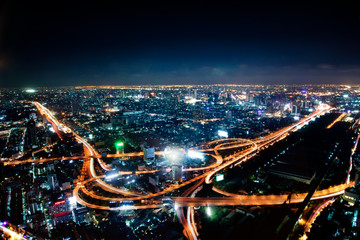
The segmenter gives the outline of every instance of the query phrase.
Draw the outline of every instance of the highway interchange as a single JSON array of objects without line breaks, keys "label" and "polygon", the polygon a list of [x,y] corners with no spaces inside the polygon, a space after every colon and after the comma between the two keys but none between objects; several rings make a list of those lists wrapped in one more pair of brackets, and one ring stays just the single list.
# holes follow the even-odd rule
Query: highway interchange
[{"label": "highway interchange", "polygon": [[[311,121],[331,110],[328,105],[321,105],[316,111],[292,125],[272,133],[264,137],[250,140],[246,139],[221,139],[210,142],[201,146],[198,150],[211,157],[215,160],[213,164],[203,167],[183,169],[184,172],[191,171],[203,172],[197,176],[176,185],[172,185],[159,192],[144,194],[139,191],[130,191],[125,188],[118,188],[104,181],[105,175],[97,175],[95,168],[95,160],[104,171],[112,170],[110,166],[104,162],[99,153],[84,139],[54,117],[51,111],[38,102],[33,102],[41,114],[46,116],[47,120],[52,124],[54,129],[62,140],[62,132],[67,133],[73,133],[79,143],[83,143],[84,151],[84,156],[77,156],[57,158],[30,159],[4,162],[4,165],[13,165],[29,163],[43,163],[56,160],[66,160],[83,159],[83,166],[79,180],[73,191],[73,195],[79,204],[95,209],[116,211],[134,209],[144,209],[159,208],[163,207],[163,203],[152,203],[155,201],[141,201],[142,203],[119,205],[124,201],[153,200],[190,184],[195,182],[195,185],[188,189],[180,196],[171,196],[174,202],[174,206],[177,211],[179,219],[184,227],[184,233],[188,239],[196,239],[198,235],[194,219],[194,206],[223,206],[246,205],[276,205],[283,204],[287,199],[289,195],[242,195],[225,192],[213,187],[214,191],[224,196],[219,198],[201,198],[195,196],[203,184],[211,184],[215,175],[221,171],[231,166],[237,165],[249,160],[260,151],[285,138],[290,132],[295,131]],[[316,191],[311,200],[330,198],[343,194],[346,187],[353,186],[353,182],[346,181],[347,183],[321,190]],[[89,183],[95,184],[102,189],[117,196],[115,197],[108,197],[99,195],[95,192],[88,189]],[[81,196],[85,195],[91,198],[107,202],[112,201],[116,201],[120,204],[117,206],[109,206],[109,204],[100,205],[89,202]],[[142,171],[128,171],[118,172],[119,176],[128,175],[154,174],[157,170],[144,170]],[[144,153],[107,154],[106,158],[127,157],[140,157]],[[292,196],[291,202],[294,203],[303,201],[308,193],[303,193]],[[228,149],[241,149],[229,156],[224,157],[218,151]],[[187,207],[187,215],[185,220],[185,215],[181,207]],[[164,152],[156,152],[156,155],[162,155]],[[166,169],[167,173],[172,169]]]}]

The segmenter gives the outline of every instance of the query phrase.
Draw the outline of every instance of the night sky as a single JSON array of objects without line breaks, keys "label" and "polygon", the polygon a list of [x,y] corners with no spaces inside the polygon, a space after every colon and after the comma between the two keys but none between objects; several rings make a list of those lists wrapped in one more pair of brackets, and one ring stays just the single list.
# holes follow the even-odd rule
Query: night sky
[{"label": "night sky", "polygon": [[196,4],[185,4],[179,1],[169,1],[167,5],[153,3],[145,5],[139,2],[133,5],[105,5],[87,3],[75,5],[71,1],[57,4],[36,4],[31,1],[9,1],[1,2],[0,11],[0,87],[20,87],[98,85],[171,84],[302,84],[321,83],[360,84],[360,11],[354,6],[343,7],[322,5],[321,7],[253,6],[210,4],[204,1]]}]

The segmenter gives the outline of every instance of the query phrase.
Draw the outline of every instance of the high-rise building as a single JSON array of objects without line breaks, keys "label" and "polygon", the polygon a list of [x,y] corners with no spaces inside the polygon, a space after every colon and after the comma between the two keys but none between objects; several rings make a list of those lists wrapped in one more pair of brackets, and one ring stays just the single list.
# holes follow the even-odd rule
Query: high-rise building
[{"label": "high-rise building", "polygon": [[35,122],[36,121],[32,120],[28,122],[28,128],[29,140],[31,141],[29,141],[32,146],[38,145],[37,144],[36,129]]},{"label": "high-rise building", "polygon": [[218,100],[219,96],[219,94],[210,92],[208,94],[208,103],[211,103],[216,104]]},{"label": "high-rise building", "polygon": [[89,223],[90,221],[90,217],[88,209],[85,207],[81,208],[75,209],[73,211],[73,216],[74,222],[78,224],[85,223]]},{"label": "high-rise building", "polygon": [[301,108],[306,109],[308,109],[310,106],[310,102],[307,100],[302,100],[301,103]]},{"label": "high-rise building", "polygon": [[194,109],[192,113],[193,113],[194,120],[196,120],[196,121],[204,119],[204,113],[202,109],[201,108],[197,108],[195,109]]},{"label": "high-rise building", "polygon": [[75,101],[72,101],[71,108],[73,116],[77,116],[78,115],[80,111],[79,112],[80,107],[79,109],[79,102],[77,100],[73,100]]},{"label": "high-rise building", "polygon": [[176,165],[172,165],[172,169],[171,174],[172,180],[181,182],[182,180],[182,175],[183,169],[182,165],[178,165],[178,164]]},{"label": "high-rise building", "polygon": [[68,203],[64,200],[61,200],[57,201],[53,204],[49,206],[49,214],[52,220],[52,223],[55,225],[59,223],[62,223],[67,222],[72,220],[72,213],[70,210]]},{"label": "high-rise building", "polygon": [[47,145],[51,145],[52,143],[52,138],[50,137],[46,137],[46,143]]},{"label": "high-rise building", "polygon": [[36,120],[37,118],[36,113],[31,113],[30,112],[29,119],[33,119]]},{"label": "high-rise building", "polygon": [[231,120],[232,118],[232,112],[229,110],[228,109],[225,113],[225,117],[227,120]]},{"label": "high-rise building", "polygon": [[154,186],[158,185],[159,181],[159,176],[157,175],[153,177],[151,176],[149,176],[149,183]]},{"label": "high-rise building", "polygon": [[246,101],[252,103],[254,102],[254,94],[251,92],[249,92],[246,96]]},{"label": "high-rise building", "polygon": [[356,167],[355,168],[355,172],[356,170],[355,175],[355,185],[357,188],[360,184],[360,168]]},{"label": "high-rise building", "polygon": [[59,185],[56,174],[50,174],[47,176],[48,184],[52,190],[55,190],[59,188]]},{"label": "high-rise building", "polygon": [[293,105],[291,109],[291,114],[294,115],[298,115],[298,107],[295,105]]},{"label": "high-rise building", "polygon": [[47,123],[48,123],[48,121],[45,114],[43,115],[42,116],[42,121],[44,125]]},{"label": "high-rise building", "polygon": [[144,153],[143,159],[145,160],[152,161],[150,160],[155,160],[155,148],[153,147],[144,147],[143,151]]}]

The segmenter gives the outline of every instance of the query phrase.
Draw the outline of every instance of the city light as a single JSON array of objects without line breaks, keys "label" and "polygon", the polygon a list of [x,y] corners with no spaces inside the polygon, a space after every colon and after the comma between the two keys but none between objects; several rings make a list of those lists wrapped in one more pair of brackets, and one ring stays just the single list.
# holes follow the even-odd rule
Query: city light
[{"label": "city light", "polygon": [[181,161],[181,160],[184,156],[184,152],[182,150],[175,148],[165,148],[164,153],[164,157],[169,160],[169,161],[173,163],[177,163]]},{"label": "city light", "polygon": [[302,218],[300,218],[298,222],[300,226],[301,225],[303,225],[307,222]]},{"label": "city light", "polygon": [[69,206],[70,204],[70,209],[72,209],[76,208],[77,202],[76,197],[74,196],[72,196],[68,198]]},{"label": "city light", "polygon": [[123,205],[119,208],[122,210],[128,210],[133,209],[134,206],[132,205]]},{"label": "city light", "polygon": [[206,208],[206,214],[210,217],[212,214],[211,208],[208,206]]},{"label": "city light", "polygon": [[116,147],[120,147],[124,146],[124,143],[122,142],[116,142],[115,145]]},{"label": "city light", "polygon": [[204,154],[198,151],[192,150],[188,150],[188,157],[194,159],[199,159],[203,160],[204,158]]},{"label": "city light", "polygon": [[26,89],[25,92],[30,93],[35,93],[37,91],[34,89]]},{"label": "city light", "polygon": [[220,174],[216,175],[216,182],[219,182],[224,180],[224,174]]},{"label": "city light", "polygon": [[291,104],[290,103],[286,103],[284,106],[283,110],[286,111],[291,111]]},{"label": "city light", "polygon": [[74,196],[68,198],[69,203],[73,205],[74,204],[76,204],[77,200],[76,202],[76,197]]},{"label": "city light", "polygon": [[186,99],[185,102],[185,103],[194,105],[195,103],[201,101],[194,98],[188,98],[190,99]]},{"label": "city light", "polygon": [[303,236],[298,239],[300,240],[307,240],[307,235],[305,233]]},{"label": "city light", "polygon": [[108,175],[104,178],[107,180],[111,180],[119,176],[119,174],[114,173],[109,175]]},{"label": "city light", "polygon": [[55,202],[55,205],[58,205],[66,203],[65,202],[65,200],[63,200]]},{"label": "city light", "polygon": [[228,138],[228,132],[223,130],[218,130],[218,135],[219,137]]}]

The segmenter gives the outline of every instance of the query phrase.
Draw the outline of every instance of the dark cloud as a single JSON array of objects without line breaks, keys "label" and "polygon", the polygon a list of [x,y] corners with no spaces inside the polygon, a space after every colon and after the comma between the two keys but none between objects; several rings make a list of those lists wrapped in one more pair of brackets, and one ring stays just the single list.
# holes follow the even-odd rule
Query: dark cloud
[{"label": "dark cloud", "polygon": [[319,63],[318,68],[323,69],[332,69],[335,67],[333,65],[327,64],[320,64]]}]

